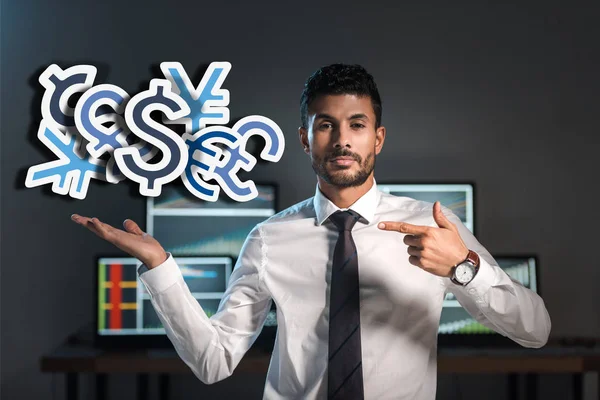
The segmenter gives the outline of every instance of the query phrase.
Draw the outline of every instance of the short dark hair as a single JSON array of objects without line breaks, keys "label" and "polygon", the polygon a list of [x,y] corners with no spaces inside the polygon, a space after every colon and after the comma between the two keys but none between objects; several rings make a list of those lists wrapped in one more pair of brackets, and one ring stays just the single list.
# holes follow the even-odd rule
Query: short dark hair
[{"label": "short dark hair", "polygon": [[302,127],[307,128],[308,116],[308,109],[311,103],[318,97],[324,95],[334,95],[351,94],[359,96],[369,96],[371,100],[372,105],[376,118],[376,129],[381,125],[382,107],[381,99],[376,85],[372,75],[367,72],[365,68],[359,65],[350,65],[337,63],[322,67],[312,74],[305,83],[301,98],[300,106]]}]

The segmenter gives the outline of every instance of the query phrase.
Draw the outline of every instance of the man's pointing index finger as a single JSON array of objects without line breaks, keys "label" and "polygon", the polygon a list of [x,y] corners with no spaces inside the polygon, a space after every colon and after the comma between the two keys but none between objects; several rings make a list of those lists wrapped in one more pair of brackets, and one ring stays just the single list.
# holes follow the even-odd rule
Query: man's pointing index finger
[{"label": "man's pointing index finger", "polygon": [[382,221],[378,225],[379,228],[383,230],[393,231],[397,231],[397,232],[416,235],[420,235],[426,233],[430,227],[426,226],[415,225],[403,222]]}]

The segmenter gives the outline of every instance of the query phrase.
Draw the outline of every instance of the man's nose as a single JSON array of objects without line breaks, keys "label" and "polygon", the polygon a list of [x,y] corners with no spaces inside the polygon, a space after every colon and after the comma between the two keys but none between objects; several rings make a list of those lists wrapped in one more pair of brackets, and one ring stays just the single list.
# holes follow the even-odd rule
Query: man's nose
[{"label": "man's nose", "polygon": [[342,147],[346,147],[351,148],[351,133],[349,127],[339,126],[334,131],[334,148]]}]

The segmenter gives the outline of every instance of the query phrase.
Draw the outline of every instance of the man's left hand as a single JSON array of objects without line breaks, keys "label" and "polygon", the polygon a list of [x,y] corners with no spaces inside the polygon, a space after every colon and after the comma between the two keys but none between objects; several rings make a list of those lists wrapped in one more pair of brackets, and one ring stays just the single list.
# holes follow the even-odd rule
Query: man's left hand
[{"label": "man's left hand", "polygon": [[382,221],[377,225],[381,230],[395,231],[406,234],[403,242],[408,245],[409,262],[437,276],[450,277],[452,273],[452,267],[466,259],[469,251],[459,234],[457,227],[442,213],[440,201],[435,201],[433,209],[433,216],[436,223],[439,227],[420,226],[402,222]]}]

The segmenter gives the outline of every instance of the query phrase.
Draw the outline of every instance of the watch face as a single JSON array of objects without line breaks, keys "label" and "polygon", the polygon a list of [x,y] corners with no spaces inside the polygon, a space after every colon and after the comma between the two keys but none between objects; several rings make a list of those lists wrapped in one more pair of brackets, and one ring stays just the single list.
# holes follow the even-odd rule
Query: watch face
[{"label": "watch face", "polygon": [[474,275],[474,271],[471,265],[464,263],[457,266],[455,272],[455,276],[457,281],[461,283],[465,283],[469,282],[473,279]]}]

